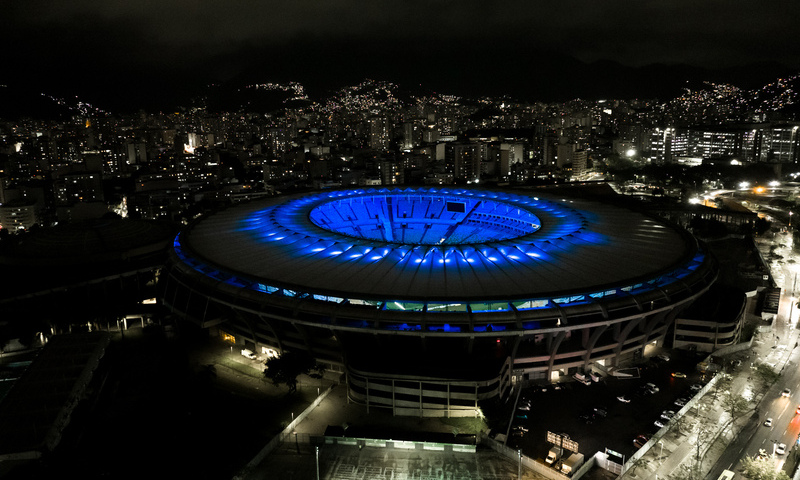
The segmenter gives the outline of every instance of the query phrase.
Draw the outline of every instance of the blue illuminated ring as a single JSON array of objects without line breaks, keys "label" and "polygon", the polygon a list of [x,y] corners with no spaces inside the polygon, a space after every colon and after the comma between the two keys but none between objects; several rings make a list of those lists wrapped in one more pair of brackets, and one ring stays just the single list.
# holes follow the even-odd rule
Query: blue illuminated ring
[{"label": "blue illuminated ring", "polygon": [[[704,261],[702,252],[684,233],[653,218],[618,207],[589,201],[561,199],[516,192],[445,188],[376,188],[327,191],[283,197],[233,207],[201,220],[176,239],[175,250],[181,260],[204,275],[233,286],[290,297],[305,297],[323,301],[371,304],[403,309],[436,311],[436,304],[456,308],[501,309],[510,302],[517,308],[531,308],[554,303],[567,304],[661,288],[690,274]],[[372,201],[392,197],[396,202],[407,196],[463,203],[464,212],[485,200],[490,208],[503,208],[502,220],[540,223],[517,236],[509,235],[499,239],[472,237],[473,243],[400,242],[394,235],[390,240],[356,235],[347,221],[323,228],[309,218],[316,212],[349,202]],[[372,220],[372,228],[378,233],[383,219]],[[508,212],[519,210],[519,218]]]}]

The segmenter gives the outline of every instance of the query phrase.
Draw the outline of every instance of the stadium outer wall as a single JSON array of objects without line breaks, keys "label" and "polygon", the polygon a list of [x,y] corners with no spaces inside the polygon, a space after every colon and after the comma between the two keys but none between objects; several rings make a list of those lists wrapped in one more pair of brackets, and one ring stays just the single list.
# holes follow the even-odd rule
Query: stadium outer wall
[{"label": "stadium outer wall", "polygon": [[318,301],[308,298],[270,295],[199,272],[186,245],[177,246],[171,251],[163,276],[163,303],[171,310],[210,332],[264,357],[288,350],[306,350],[328,369],[346,372],[349,399],[366,407],[391,408],[394,414],[420,416],[473,416],[479,413],[479,402],[507,395],[512,385],[551,381],[599,366],[598,371],[621,365],[642,355],[648,345],[662,345],[677,315],[711,287],[718,275],[717,265],[687,232],[681,234],[691,249],[691,267],[679,280],[639,292],[632,290],[586,302],[552,304],[547,308],[493,312],[460,312],[438,313],[377,310],[361,305]]}]

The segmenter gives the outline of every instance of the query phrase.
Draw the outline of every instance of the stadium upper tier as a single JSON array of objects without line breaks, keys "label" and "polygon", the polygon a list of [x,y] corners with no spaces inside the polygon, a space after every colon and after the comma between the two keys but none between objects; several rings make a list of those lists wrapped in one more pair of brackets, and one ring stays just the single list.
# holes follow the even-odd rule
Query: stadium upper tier
[{"label": "stadium upper tier", "polygon": [[255,293],[353,305],[370,305],[383,310],[410,311],[518,311],[571,305],[662,290],[689,275],[705,260],[692,236],[660,220],[616,206],[586,200],[553,198],[542,194],[450,188],[377,188],[329,191],[281,197],[235,206],[202,219],[188,228],[175,240],[175,253],[181,262],[212,281]]},{"label": "stadium upper tier", "polygon": [[394,194],[348,197],[319,205],[310,211],[310,218],[314,224],[330,231],[358,238],[376,240],[389,243],[420,245],[452,245],[495,242],[526,235],[540,229],[539,219],[528,210],[492,199],[420,193],[415,195]]}]

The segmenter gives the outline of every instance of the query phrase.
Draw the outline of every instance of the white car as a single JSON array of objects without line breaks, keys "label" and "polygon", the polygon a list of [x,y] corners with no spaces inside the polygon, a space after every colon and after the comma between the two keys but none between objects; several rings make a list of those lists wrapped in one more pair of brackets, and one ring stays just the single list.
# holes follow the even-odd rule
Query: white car
[{"label": "white car", "polygon": [[657,358],[665,362],[666,362],[670,361],[670,357],[668,355],[664,354],[660,354],[655,357]]},{"label": "white car", "polygon": [[617,397],[617,399],[621,402],[626,403],[630,403],[631,400],[625,395],[622,395]]},{"label": "white car", "polygon": [[791,394],[791,390],[788,388],[786,388],[782,391],[781,395],[784,397],[789,397]]},{"label": "white car", "polygon": [[775,454],[781,455],[785,454],[786,446],[786,445],[782,443],[778,443],[780,444],[777,444],[775,452],[777,453]]},{"label": "white car", "polygon": [[655,384],[651,383],[647,383],[646,382],[645,387],[652,392],[659,392],[659,389]]},{"label": "white car", "polygon": [[763,425],[767,427],[771,427],[773,422],[773,419],[771,418],[766,418]]},{"label": "white car", "polygon": [[668,421],[669,420],[673,418],[675,414],[675,412],[670,410],[666,410],[661,413],[661,418]]}]

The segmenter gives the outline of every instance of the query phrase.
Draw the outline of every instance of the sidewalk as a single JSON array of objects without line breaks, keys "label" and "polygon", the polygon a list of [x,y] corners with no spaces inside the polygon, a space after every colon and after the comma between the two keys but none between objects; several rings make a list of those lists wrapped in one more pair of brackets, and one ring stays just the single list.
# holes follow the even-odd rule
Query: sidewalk
[{"label": "sidewalk", "polygon": [[[725,360],[736,358],[742,360],[742,365],[731,374],[730,393],[740,395],[748,401],[749,410],[742,415],[731,425],[724,428],[730,422],[730,416],[715,397],[714,387],[708,391],[684,416],[685,431],[679,431],[675,425],[661,438],[661,443],[654,446],[642,457],[645,461],[635,468],[631,468],[620,477],[625,479],[654,478],[665,478],[678,472],[682,465],[687,467],[692,465],[697,454],[697,443],[700,436],[701,472],[703,476],[707,475],[713,470],[721,456],[731,447],[731,443],[737,440],[746,441],[760,423],[760,419],[756,412],[762,401],[769,396],[771,385],[762,391],[752,391],[752,371],[749,367],[749,362],[760,362],[772,365],[776,373],[781,371],[785,365],[792,365],[789,359],[795,352],[794,346],[800,332],[792,329],[779,346],[775,346],[774,335],[770,332],[763,333],[761,341],[755,342],[751,350],[735,353]],[[703,425],[713,434],[705,434],[697,430]],[[716,395],[723,395],[720,390]]]}]

